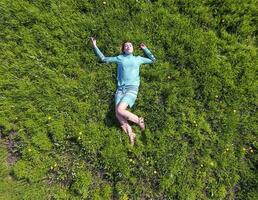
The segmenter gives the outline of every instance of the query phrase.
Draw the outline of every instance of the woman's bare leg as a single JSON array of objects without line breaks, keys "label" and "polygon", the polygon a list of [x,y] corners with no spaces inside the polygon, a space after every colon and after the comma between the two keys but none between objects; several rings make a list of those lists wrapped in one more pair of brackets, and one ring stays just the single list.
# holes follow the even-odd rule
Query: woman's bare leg
[{"label": "woman's bare leg", "polygon": [[142,130],[144,130],[145,127],[143,118],[140,118],[136,115],[127,110],[126,110],[128,106],[126,103],[122,102],[116,107],[116,112],[121,116],[125,118],[127,120],[129,120],[139,125]]},{"label": "woman's bare leg", "polygon": [[116,116],[119,121],[121,125],[121,127],[124,131],[124,132],[128,134],[130,141],[131,144],[134,145],[135,139],[135,133],[133,133],[132,128],[129,124],[127,120],[117,112],[117,106],[116,109]]},{"label": "woman's bare leg", "polygon": [[132,129],[130,125],[129,125],[127,120],[116,112],[116,116],[118,120],[120,123],[121,128],[125,131],[124,132],[128,134],[128,132],[132,132]]},{"label": "woman's bare leg", "polygon": [[135,123],[138,123],[139,119],[140,118],[136,115],[127,110],[126,110],[128,106],[126,103],[123,102],[121,103],[117,106],[117,113],[122,116],[126,119],[131,121]]}]

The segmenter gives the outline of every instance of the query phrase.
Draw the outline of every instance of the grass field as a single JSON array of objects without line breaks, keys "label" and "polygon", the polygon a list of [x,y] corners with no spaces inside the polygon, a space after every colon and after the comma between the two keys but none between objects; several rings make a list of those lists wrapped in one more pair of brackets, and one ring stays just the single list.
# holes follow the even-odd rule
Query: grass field
[{"label": "grass field", "polygon": [[[21,0],[17,1],[0,0],[0,178],[0,199],[11,200],[79,199],[156,200],[258,200],[258,153],[257,120],[258,12],[258,0],[252,0],[118,0],[114,1],[86,0]],[[114,93],[116,89],[116,65],[100,63],[93,51],[89,37],[96,36],[98,46],[107,57],[120,54],[120,46],[125,39],[131,41],[135,48],[134,54],[144,56],[138,45],[143,41],[157,59],[153,65],[141,65],[141,83],[138,98],[132,111],[145,118],[147,130],[142,134],[138,126],[132,125],[137,135],[136,145],[131,147],[127,137],[120,128],[114,113]]]}]

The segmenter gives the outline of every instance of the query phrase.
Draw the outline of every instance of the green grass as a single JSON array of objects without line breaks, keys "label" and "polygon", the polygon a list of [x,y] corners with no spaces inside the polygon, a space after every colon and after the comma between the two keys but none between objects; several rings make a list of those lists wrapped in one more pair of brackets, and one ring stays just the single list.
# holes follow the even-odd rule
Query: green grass
[{"label": "green grass", "polygon": [[[68,0],[64,1],[48,0],[11,1],[1,0],[0,5],[0,145],[0,199],[121,199],[156,199],[191,200],[222,199],[251,200],[258,199],[257,110],[257,94],[258,38],[258,2],[231,0],[220,1],[208,0],[204,1],[184,0],[167,1],[163,0],[113,1],[92,1]],[[132,110],[145,118],[147,129],[143,134],[137,126],[133,126],[137,136],[136,146],[132,148],[129,144],[128,138],[121,130],[114,114],[114,93],[116,89],[116,66],[112,64],[103,64],[99,62],[94,53],[89,39],[90,35],[97,37],[97,44],[104,54],[108,56],[120,54],[120,46],[124,40],[132,41],[135,48],[135,55],[144,55],[137,46],[143,41],[158,60],[155,64],[141,66],[141,85],[136,103]]]}]

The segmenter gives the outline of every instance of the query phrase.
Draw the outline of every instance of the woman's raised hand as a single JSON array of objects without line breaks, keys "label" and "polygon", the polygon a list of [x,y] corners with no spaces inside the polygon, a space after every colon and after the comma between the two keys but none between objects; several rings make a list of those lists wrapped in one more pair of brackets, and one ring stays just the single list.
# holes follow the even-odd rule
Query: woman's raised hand
[{"label": "woman's raised hand", "polygon": [[143,43],[141,43],[140,46],[141,49],[146,48],[146,45]]},{"label": "woman's raised hand", "polygon": [[94,37],[90,37],[93,45],[95,48],[96,44],[96,38]]}]

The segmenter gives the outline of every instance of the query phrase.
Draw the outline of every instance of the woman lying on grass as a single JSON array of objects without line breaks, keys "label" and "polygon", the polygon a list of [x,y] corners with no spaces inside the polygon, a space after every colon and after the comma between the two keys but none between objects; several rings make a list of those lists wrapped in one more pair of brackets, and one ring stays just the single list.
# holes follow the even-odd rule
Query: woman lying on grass
[{"label": "woman lying on grass", "polygon": [[144,119],[138,116],[127,110],[128,106],[131,108],[134,104],[138,93],[138,89],[140,84],[139,70],[140,64],[149,64],[153,63],[156,59],[148,49],[142,42],[140,45],[140,47],[148,57],[148,58],[133,55],[133,47],[132,43],[127,41],[122,44],[122,54],[112,57],[105,57],[99,49],[96,44],[96,39],[91,36],[91,39],[96,55],[100,58],[102,62],[108,63],[112,62],[117,64],[117,88],[115,96],[116,116],[120,123],[123,130],[129,137],[131,145],[134,145],[135,139],[136,136],[128,122],[129,121],[133,122],[139,125],[139,126],[143,132],[145,128]]}]

